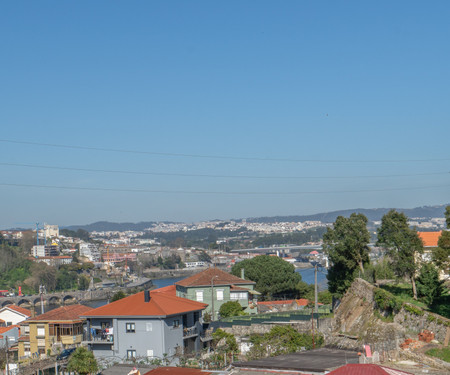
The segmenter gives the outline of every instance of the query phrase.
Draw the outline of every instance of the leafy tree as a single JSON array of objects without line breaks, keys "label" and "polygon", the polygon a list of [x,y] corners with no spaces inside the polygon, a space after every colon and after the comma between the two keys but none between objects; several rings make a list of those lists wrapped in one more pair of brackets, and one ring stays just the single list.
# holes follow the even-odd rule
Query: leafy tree
[{"label": "leafy tree", "polygon": [[367,218],[362,214],[352,213],[349,218],[338,216],[332,228],[328,228],[323,237],[323,250],[328,256],[331,265],[327,274],[329,289],[330,292],[337,296],[343,295],[353,281],[358,271],[364,274],[364,264],[369,263],[369,248],[370,234],[367,229]]},{"label": "leafy tree", "polygon": [[430,263],[425,263],[421,268],[419,276],[417,278],[417,286],[418,296],[429,306],[431,306],[435,300],[439,299],[443,293],[443,282],[439,280],[439,273],[435,266]]},{"label": "leafy tree", "polygon": [[[432,254],[433,260],[437,267],[442,270],[447,274],[450,268],[450,231],[442,231],[441,235],[438,241],[438,247],[433,249]],[[450,206],[447,206],[445,214],[447,223],[447,228],[450,228]]]},{"label": "leafy tree", "polygon": [[70,357],[67,366],[67,370],[71,372],[75,372],[81,375],[93,374],[97,373],[98,369],[98,365],[96,360],[92,352],[83,347],[79,347],[73,353]]},{"label": "leafy tree", "polygon": [[448,207],[447,205],[444,215],[446,219],[446,224],[448,229],[450,229],[450,204]]},{"label": "leafy tree", "polygon": [[203,252],[202,250],[198,257],[199,261],[202,261],[210,263],[211,262],[211,258],[208,253],[205,253],[207,252],[203,250]]},{"label": "leafy tree", "polygon": [[84,275],[81,275],[78,279],[78,286],[80,290],[86,290],[89,288],[90,282],[90,278]]},{"label": "leafy tree", "polygon": [[423,244],[416,231],[409,228],[408,224],[408,220],[405,214],[391,210],[383,216],[380,228],[378,230],[378,238],[377,245],[384,247],[388,252],[391,259],[393,269],[397,276],[402,277],[407,277],[411,280],[414,299],[417,299],[417,292],[415,279],[415,275],[418,269],[418,265],[415,259],[417,255],[423,253]]},{"label": "leafy tree", "polygon": [[230,333],[228,333],[219,328],[214,332],[212,336],[213,336],[214,342],[216,349],[220,349],[221,351],[228,352],[238,352],[239,350],[236,339],[234,335]]},{"label": "leafy tree", "polygon": [[246,315],[244,314],[243,308],[238,301],[229,301],[223,304],[222,304],[219,310],[220,317],[223,318],[234,316]]},{"label": "leafy tree", "polygon": [[121,290],[118,291],[112,296],[111,301],[112,302],[119,300],[126,297],[126,294]]},{"label": "leafy tree", "polygon": [[267,300],[272,298],[289,297],[298,297],[299,292],[297,288],[298,284],[302,281],[300,273],[295,272],[295,267],[282,259],[277,257],[265,255],[261,255],[251,259],[247,259],[236,264],[232,268],[231,274],[240,277],[241,273],[241,269],[245,269],[245,275],[246,279],[250,279],[256,283],[255,289],[262,294],[260,298]]}]

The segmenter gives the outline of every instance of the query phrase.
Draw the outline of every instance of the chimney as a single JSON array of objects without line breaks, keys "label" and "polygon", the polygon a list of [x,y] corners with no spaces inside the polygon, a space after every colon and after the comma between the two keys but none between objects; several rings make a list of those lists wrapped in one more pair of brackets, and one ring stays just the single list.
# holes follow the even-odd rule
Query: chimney
[{"label": "chimney", "polygon": [[245,279],[245,270],[243,267],[241,270],[241,279]]},{"label": "chimney", "polygon": [[145,290],[144,293],[145,302],[147,303],[150,302],[151,297],[150,296],[150,290]]}]

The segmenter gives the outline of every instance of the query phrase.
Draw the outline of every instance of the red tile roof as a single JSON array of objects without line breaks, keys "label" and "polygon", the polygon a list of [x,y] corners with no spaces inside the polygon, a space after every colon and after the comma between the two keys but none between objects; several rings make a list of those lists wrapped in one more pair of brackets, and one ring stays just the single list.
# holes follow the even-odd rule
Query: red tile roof
[{"label": "red tile roof", "polygon": [[155,369],[154,369],[144,374],[145,375],[167,375],[171,374],[176,375],[211,375],[212,373],[213,372],[197,369],[192,368],[174,367],[160,367]]},{"label": "red tile roof", "polygon": [[176,289],[175,285],[168,285],[170,286],[163,287],[156,289],[152,290],[152,292],[161,293],[167,293],[171,295],[176,295]]},{"label": "red tile roof", "polygon": [[294,300],[281,300],[279,301],[258,301],[257,304],[260,305],[288,305],[292,304]]},{"label": "red tile roof", "polygon": [[202,303],[175,296],[169,293],[150,291],[150,302],[145,302],[144,291],[138,293],[92,310],[83,315],[88,317],[101,316],[165,316],[176,315],[188,312],[202,310],[209,305]]},{"label": "red tile roof", "polygon": [[13,310],[22,314],[29,317],[31,316],[31,312],[30,310],[19,306],[13,305],[8,305],[6,306],[0,310],[1,311],[8,309]]},{"label": "red tile roof", "polygon": [[47,321],[45,322],[56,321],[76,321],[80,320],[80,316],[85,315],[90,311],[94,309],[90,307],[78,304],[76,305],[63,306],[43,314],[39,315],[34,318],[27,320],[28,324],[30,322]]},{"label": "red tile roof", "polygon": [[20,327],[17,325],[10,325],[12,326],[4,327],[0,327],[0,334],[1,334],[5,333],[14,328]]},{"label": "red tile roof", "polygon": [[439,238],[441,235],[442,231],[436,231],[434,232],[417,232],[419,236],[422,240],[424,247],[437,247]]},{"label": "red tile roof", "polygon": [[179,281],[174,284],[179,285],[184,287],[207,286],[211,286],[212,281],[215,286],[218,285],[246,284],[255,284],[255,282],[249,280],[245,280],[230,274],[217,268],[209,268],[205,270],[192,276],[185,279]]},{"label": "red tile roof", "polygon": [[411,373],[407,372],[373,364],[348,364],[328,373],[330,375],[414,375]]}]

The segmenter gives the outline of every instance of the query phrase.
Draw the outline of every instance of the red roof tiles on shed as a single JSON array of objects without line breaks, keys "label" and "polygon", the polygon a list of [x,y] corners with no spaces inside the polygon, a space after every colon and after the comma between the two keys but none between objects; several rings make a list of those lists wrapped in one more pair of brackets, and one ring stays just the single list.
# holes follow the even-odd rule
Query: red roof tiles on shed
[{"label": "red roof tiles on shed", "polygon": [[423,243],[424,247],[437,247],[439,238],[441,236],[442,232],[443,231],[436,231],[434,232],[417,232]]},{"label": "red roof tiles on shed", "polygon": [[255,282],[248,280],[242,279],[238,277],[216,268],[209,268],[201,272],[185,279],[179,281],[174,284],[179,285],[185,287],[206,286],[210,286],[212,282],[216,286],[221,285],[244,284],[255,284]]},{"label": "red roof tiles on shed", "polygon": [[88,317],[101,316],[164,316],[175,315],[188,312],[202,310],[209,305],[202,303],[175,296],[169,293],[150,291],[150,302],[145,302],[144,291],[138,293],[111,303],[92,310],[83,315]]}]

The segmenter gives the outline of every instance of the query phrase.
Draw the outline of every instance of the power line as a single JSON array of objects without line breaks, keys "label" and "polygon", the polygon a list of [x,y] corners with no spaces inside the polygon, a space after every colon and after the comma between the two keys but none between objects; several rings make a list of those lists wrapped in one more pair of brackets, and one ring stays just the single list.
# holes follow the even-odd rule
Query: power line
[{"label": "power line", "polygon": [[450,158],[420,159],[345,159],[305,159],[283,158],[246,157],[238,156],[197,154],[179,153],[171,153],[122,149],[70,145],[47,143],[1,139],[0,142],[8,143],[29,145],[50,147],[71,149],[122,153],[161,156],[198,158],[209,159],[242,160],[255,161],[293,162],[312,163],[400,163],[423,162],[449,161]]},{"label": "power line", "polygon": [[284,192],[254,192],[250,191],[246,192],[218,191],[196,191],[174,190],[160,190],[156,189],[152,190],[142,189],[108,188],[90,187],[63,186],[49,185],[27,184],[5,183],[0,183],[0,186],[18,187],[39,188],[53,189],[70,190],[99,191],[120,192],[143,193],[153,193],[176,194],[208,195],[257,195],[261,196],[266,195],[299,195],[328,194],[351,193],[365,193],[374,192],[397,191],[403,191],[418,190],[440,188],[445,187],[449,189],[450,185],[441,185],[417,187],[395,188],[374,189],[360,190],[310,191]]},{"label": "power line", "polygon": [[279,176],[257,175],[231,175],[209,174],[195,174],[181,173],[159,172],[137,171],[120,170],[98,169],[89,168],[67,167],[17,163],[6,163],[0,162],[0,165],[6,166],[21,167],[59,170],[87,172],[115,173],[120,174],[143,175],[168,176],[185,177],[223,178],[244,179],[351,179],[374,178],[386,178],[409,177],[441,175],[450,174],[450,172],[432,172],[426,173],[404,174],[374,175],[337,176]]}]

